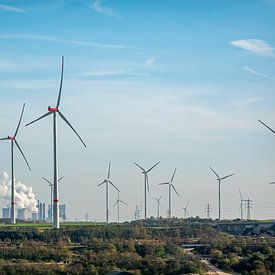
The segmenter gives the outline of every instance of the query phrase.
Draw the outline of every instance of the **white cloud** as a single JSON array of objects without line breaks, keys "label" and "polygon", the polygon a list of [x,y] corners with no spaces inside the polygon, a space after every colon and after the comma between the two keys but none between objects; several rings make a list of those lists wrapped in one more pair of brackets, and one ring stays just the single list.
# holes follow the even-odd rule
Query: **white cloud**
[{"label": "white cloud", "polygon": [[154,57],[150,57],[152,58],[148,58],[146,61],[146,65],[149,67],[152,67],[155,63],[155,58]]},{"label": "white cloud", "polygon": [[137,72],[129,70],[121,69],[93,69],[95,70],[91,70],[83,75],[88,76],[97,77],[112,76],[149,76],[149,73]]},{"label": "white cloud", "polygon": [[98,13],[105,15],[111,16],[118,17],[117,13],[111,8],[102,6],[102,1],[100,0],[95,0],[93,3],[92,7],[94,11],[96,11]]},{"label": "white cloud", "polygon": [[58,38],[50,36],[29,35],[27,34],[11,34],[13,35],[0,34],[0,40],[30,40],[45,41],[64,44],[78,46],[83,46],[97,48],[103,48],[124,49],[141,49],[141,48],[129,45],[117,44],[108,44],[95,42],[79,40],[63,39]]},{"label": "white cloud", "polygon": [[275,80],[275,77],[270,76],[256,71],[246,66],[244,66],[243,69],[248,72],[255,75],[268,79],[273,80]]},{"label": "white cloud", "polygon": [[249,51],[255,53],[259,55],[266,56],[273,56],[274,54],[274,48],[266,42],[264,40],[254,39],[246,39],[242,40],[239,40],[231,41],[230,44],[237,48],[238,48]]},{"label": "white cloud", "polygon": [[24,13],[24,11],[22,9],[15,7],[7,5],[1,4],[0,5],[0,11],[14,12],[17,13]]}]

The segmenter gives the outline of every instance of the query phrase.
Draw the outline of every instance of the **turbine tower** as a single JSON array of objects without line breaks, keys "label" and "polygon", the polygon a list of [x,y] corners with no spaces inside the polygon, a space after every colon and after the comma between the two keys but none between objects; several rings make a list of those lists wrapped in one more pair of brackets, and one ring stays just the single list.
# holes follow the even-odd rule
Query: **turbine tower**
[{"label": "turbine tower", "polygon": [[185,207],[181,209],[185,210],[184,211],[184,219],[186,219],[190,216],[188,211],[189,201],[189,199]]},{"label": "turbine tower", "polygon": [[144,195],[145,193],[144,197],[145,201],[144,216],[145,220],[147,217],[147,190],[149,193],[149,189],[148,174],[149,172],[161,162],[158,162],[150,168],[151,169],[146,170],[138,164],[135,161],[134,163],[135,165],[139,167],[142,171],[142,172],[144,175]]},{"label": "turbine tower", "polygon": [[18,149],[23,157],[30,171],[31,171],[30,165],[29,164],[19,144],[16,139],[18,132],[22,119],[25,107],[25,103],[24,102],[20,117],[19,122],[17,126],[16,130],[13,136],[9,136],[5,138],[0,138],[0,140],[10,140],[11,142],[11,224],[15,224],[16,223],[15,212],[15,195],[14,176],[14,144]]},{"label": "turbine tower", "polygon": [[59,196],[58,179],[58,175],[57,152],[57,113],[73,131],[77,136],[85,147],[86,147],[86,145],[80,136],[74,128],[60,110],[59,108],[61,97],[62,87],[63,81],[64,61],[64,57],[62,56],[61,78],[60,82],[59,91],[57,102],[55,107],[48,107],[48,112],[40,117],[34,120],[27,124],[25,125],[27,126],[44,118],[50,115],[53,115],[53,171],[54,169],[53,178],[54,189],[53,204],[53,228],[58,229],[60,228],[59,213]]},{"label": "turbine tower", "polygon": [[158,185],[168,185],[168,218],[171,218],[172,212],[172,207],[171,203],[172,205],[171,191],[171,187],[173,188],[175,192],[178,196],[179,197],[180,197],[179,193],[177,191],[174,186],[172,182],[173,182],[175,174],[177,169],[175,168],[172,176],[170,181],[168,182],[161,183]]},{"label": "turbine tower", "polygon": [[117,214],[118,224],[120,221],[120,203],[125,204],[123,205],[128,205],[127,203],[121,200],[119,195],[120,193],[120,191],[117,191],[117,198],[115,204],[113,206],[114,208],[117,204]]},{"label": "turbine tower", "polygon": [[107,177],[107,178],[104,179],[102,183],[101,181],[101,183],[97,185],[100,186],[105,183],[106,187],[106,222],[108,225],[109,219],[109,184],[111,184],[119,193],[119,189],[111,182],[110,178],[110,174],[111,162],[109,162]]},{"label": "turbine tower", "polygon": [[243,220],[243,202],[245,202],[245,200],[244,200],[241,192],[240,189],[238,189],[239,191],[240,196],[241,200],[240,206],[241,216],[241,220]]},{"label": "turbine tower", "polygon": [[[51,209],[51,222],[53,222],[53,206],[52,202],[53,198],[53,185],[54,187],[53,183],[44,177],[42,177],[49,185],[49,186],[51,190],[51,198],[50,202],[52,203],[50,203]],[[58,179],[58,182],[64,178],[63,175],[62,177]]]},{"label": "turbine tower", "polygon": [[223,180],[236,174],[232,173],[232,174],[222,177],[220,177],[210,166],[210,168],[215,175],[217,176],[218,184],[218,192],[219,208],[219,221],[221,218],[221,184],[222,180]]},{"label": "turbine tower", "polygon": [[159,198],[155,197],[155,199],[157,202],[157,218],[160,218],[160,201],[162,197],[162,194]]}]

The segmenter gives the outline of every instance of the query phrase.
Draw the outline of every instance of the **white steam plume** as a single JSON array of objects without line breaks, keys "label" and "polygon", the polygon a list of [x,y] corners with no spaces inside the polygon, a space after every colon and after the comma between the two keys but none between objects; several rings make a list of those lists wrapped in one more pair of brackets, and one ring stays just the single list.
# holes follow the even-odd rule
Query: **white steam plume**
[{"label": "white steam plume", "polygon": [[[33,192],[32,187],[29,187],[19,181],[18,182],[15,178],[15,201],[16,209],[20,209],[25,208],[29,213],[29,214],[33,212],[37,212],[37,201]],[[5,172],[0,172],[0,195],[8,205],[10,204],[11,196],[11,180],[9,177],[8,173],[4,171]]]}]

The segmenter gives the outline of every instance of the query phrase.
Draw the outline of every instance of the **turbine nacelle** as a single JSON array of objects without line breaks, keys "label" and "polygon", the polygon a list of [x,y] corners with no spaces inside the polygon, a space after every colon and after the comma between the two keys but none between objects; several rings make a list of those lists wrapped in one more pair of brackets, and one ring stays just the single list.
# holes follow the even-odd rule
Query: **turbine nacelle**
[{"label": "turbine nacelle", "polygon": [[15,140],[15,137],[13,136],[8,136],[8,140]]},{"label": "turbine nacelle", "polygon": [[58,108],[56,107],[52,107],[48,106],[48,111],[53,113],[58,111]]}]

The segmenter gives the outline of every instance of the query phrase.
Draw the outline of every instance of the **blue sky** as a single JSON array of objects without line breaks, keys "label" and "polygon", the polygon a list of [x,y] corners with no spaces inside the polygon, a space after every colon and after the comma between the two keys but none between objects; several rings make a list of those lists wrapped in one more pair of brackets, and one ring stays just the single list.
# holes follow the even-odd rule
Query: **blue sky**
[{"label": "blue sky", "polygon": [[[275,204],[274,200],[275,192],[267,183],[275,179],[273,165],[275,165],[274,136],[256,122],[259,118],[274,127],[275,41],[274,31],[275,1],[271,0],[197,0],[145,1],[141,0],[71,1],[2,1],[0,3],[0,134],[6,136],[16,125],[22,104],[26,102],[25,123],[45,112],[48,105],[55,105],[59,83],[61,55],[65,56],[64,92],[62,96],[62,109],[87,143],[88,148],[84,149],[67,126],[59,121],[59,160],[60,174],[64,175],[64,182],[61,186],[61,201],[67,204],[70,218],[83,218],[86,210],[92,220],[104,220],[104,189],[95,187],[105,175],[109,159],[113,162],[113,180],[122,189],[121,198],[129,202],[129,207],[123,209],[122,218],[131,219],[136,204],[143,204],[142,176],[133,164],[133,160],[147,167],[161,160],[160,165],[150,174],[151,192],[149,199],[149,215],[156,215],[154,197],[163,194],[161,205],[163,216],[167,208],[167,197],[164,189],[156,184],[171,177],[174,167],[178,168],[175,185],[182,195],[180,199],[174,197],[174,215],[182,216],[182,207],[190,200],[190,214],[204,216],[204,207],[209,200],[213,208],[213,217],[217,217],[217,184],[209,165],[222,174],[235,172],[236,176],[223,184],[223,217],[232,218],[239,215],[238,188],[255,202],[252,217],[261,218],[274,217]],[[37,197],[41,200],[48,200],[49,190],[41,180],[42,176],[52,177],[52,148],[51,119],[46,119],[37,124],[21,130],[19,139],[32,166],[33,173],[29,174],[21,158],[17,154],[16,177],[26,184],[32,186]],[[1,142],[0,171],[9,171],[9,146]],[[115,221],[115,211],[111,211],[111,219]],[[115,199],[114,191],[111,200]]]}]

